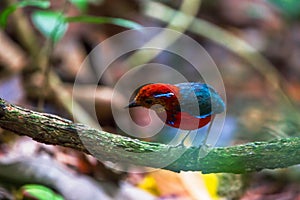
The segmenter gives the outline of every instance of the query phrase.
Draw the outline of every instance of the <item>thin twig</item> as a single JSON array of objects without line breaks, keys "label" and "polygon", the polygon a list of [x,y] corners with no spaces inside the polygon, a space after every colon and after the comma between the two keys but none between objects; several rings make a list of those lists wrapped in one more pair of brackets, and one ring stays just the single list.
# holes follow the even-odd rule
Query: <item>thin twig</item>
[{"label": "thin twig", "polygon": [[[42,74],[43,72],[44,81],[41,87],[42,88],[43,88],[40,96],[38,102],[38,109],[42,111],[43,111],[45,102],[45,98],[49,90],[51,90],[50,83],[51,62],[51,58],[54,50],[55,42],[53,38],[56,36],[58,31],[61,24],[62,23],[60,19],[57,19],[55,23],[55,27],[52,31],[50,35],[47,39],[44,47],[41,52],[46,52],[42,55],[40,56],[45,58],[45,62],[42,62],[43,66],[39,67],[43,70]],[[60,14],[63,15],[67,10],[69,6],[69,1],[65,0],[61,9]]]}]

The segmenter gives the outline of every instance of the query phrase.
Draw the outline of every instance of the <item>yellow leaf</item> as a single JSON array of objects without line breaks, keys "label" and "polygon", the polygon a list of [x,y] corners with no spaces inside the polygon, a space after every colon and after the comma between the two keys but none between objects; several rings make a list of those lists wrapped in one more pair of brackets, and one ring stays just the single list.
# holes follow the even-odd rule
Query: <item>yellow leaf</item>
[{"label": "yellow leaf", "polygon": [[216,174],[210,173],[212,174],[201,174],[203,178],[203,180],[207,189],[209,193],[213,199],[219,199],[219,197],[217,193],[218,189],[218,178]]},{"label": "yellow leaf", "polygon": [[150,175],[146,175],[142,181],[138,184],[138,187],[156,196],[160,195],[159,194],[159,193],[155,179]]}]

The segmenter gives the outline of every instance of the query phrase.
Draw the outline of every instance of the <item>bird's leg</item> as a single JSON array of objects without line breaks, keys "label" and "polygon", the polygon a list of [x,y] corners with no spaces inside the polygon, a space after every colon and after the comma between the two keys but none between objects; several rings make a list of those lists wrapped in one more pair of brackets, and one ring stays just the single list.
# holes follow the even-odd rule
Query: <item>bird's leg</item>
[{"label": "bird's leg", "polygon": [[[177,137],[176,140],[177,141],[176,144],[172,145],[174,144],[171,144],[172,148],[183,147],[185,146],[184,143],[188,137],[190,133],[190,131],[185,132],[185,131],[181,133],[178,134],[181,134],[179,137]],[[180,139],[180,138],[180,137],[183,133],[184,134],[185,134],[183,138],[183,139]],[[179,139],[181,140],[180,141],[179,143],[178,141]]]},{"label": "bird's leg", "polygon": [[182,138],[180,142],[177,146],[176,144],[177,148],[179,146],[185,146],[184,143],[185,141],[188,137],[191,131],[188,131],[184,137],[183,136],[183,140]]},{"label": "bird's leg", "polygon": [[182,134],[186,134],[182,140],[178,143],[177,143],[179,138],[177,139],[176,137],[177,142],[176,143],[178,144],[170,144],[170,147],[168,149],[169,154],[171,149],[175,149],[179,147],[183,147],[181,148],[185,147],[184,143],[187,138],[189,135],[190,131],[188,131],[184,133],[179,133]]},{"label": "bird's leg", "polygon": [[207,131],[205,138],[203,141],[203,143],[199,151],[198,157],[201,158],[205,157],[209,151],[210,147],[210,146],[207,142],[207,141],[212,125],[215,118],[213,115]]}]

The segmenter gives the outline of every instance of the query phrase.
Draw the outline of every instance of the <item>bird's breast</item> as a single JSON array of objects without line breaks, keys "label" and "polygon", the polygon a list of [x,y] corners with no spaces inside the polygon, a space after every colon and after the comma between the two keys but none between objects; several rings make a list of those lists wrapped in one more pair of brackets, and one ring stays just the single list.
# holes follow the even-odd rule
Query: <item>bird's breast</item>
[{"label": "bird's breast", "polygon": [[211,120],[211,116],[209,116],[202,118],[198,118],[193,116],[188,113],[184,112],[177,112],[175,113],[166,111],[167,116],[165,119],[165,114],[161,113],[157,113],[159,117],[163,120],[166,120],[165,123],[170,126],[176,128],[178,128],[184,130],[193,130],[198,129],[208,124]]}]

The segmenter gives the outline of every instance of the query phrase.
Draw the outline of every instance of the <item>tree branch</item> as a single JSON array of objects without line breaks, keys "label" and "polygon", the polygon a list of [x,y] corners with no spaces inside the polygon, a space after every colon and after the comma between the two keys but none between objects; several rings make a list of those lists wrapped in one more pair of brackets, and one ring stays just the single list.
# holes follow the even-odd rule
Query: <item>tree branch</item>
[{"label": "tree branch", "polygon": [[[90,154],[104,161],[119,162],[123,164],[129,164],[152,167],[156,168],[160,167],[174,171],[201,171],[204,173],[216,173],[221,172],[240,173],[258,171],[262,169],[273,169],[286,167],[300,163],[300,137],[281,139],[265,142],[255,142],[237,146],[213,148],[206,157],[198,160],[198,154],[199,148],[194,147],[186,148],[182,147],[170,148],[170,146],[163,144],[146,142],[97,130],[81,124],[76,124],[69,120],[53,115],[37,112],[19,107],[8,103],[0,98],[0,127],[11,131],[17,134],[28,136],[35,140],[43,143],[68,147]],[[173,161],[168,163],[164,166],[164,161]]]}]

